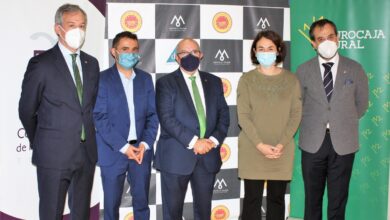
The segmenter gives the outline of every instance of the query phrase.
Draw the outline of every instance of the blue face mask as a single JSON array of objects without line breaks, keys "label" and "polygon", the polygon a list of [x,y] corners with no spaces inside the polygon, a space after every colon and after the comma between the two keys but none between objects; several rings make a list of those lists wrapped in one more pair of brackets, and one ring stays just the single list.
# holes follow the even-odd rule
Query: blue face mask
[{"label": "blue face mask", "polygon": [[276,56],[276,52],[257,52],[256,55],[257,60],[260,64],[262,66],[266,68],[268,68],[272,66],[276,60],[277,54]]},{"label": "blue face mask", "polygon": [[185,70],[189,72],[191,72],[195,70],[199,67],[200,61],[200,59],[199,58],[195,56],[190,53],[190,54],[182,58],[181,58],[180,62],[180,66]]},{"label": "blue face mask", "polygon": [[140,55],[137,53],[120,53],[118,59],[119,64],[124,68],[126,69],[130,69],[134,67],[138,62],[140,58]]}]

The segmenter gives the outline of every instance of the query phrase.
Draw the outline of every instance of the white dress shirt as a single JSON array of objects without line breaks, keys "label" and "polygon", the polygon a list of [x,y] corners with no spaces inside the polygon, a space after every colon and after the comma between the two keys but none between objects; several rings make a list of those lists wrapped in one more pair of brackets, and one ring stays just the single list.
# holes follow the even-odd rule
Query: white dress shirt
[{"label": "white dress shirt", "polygon": [[[195,81],[199,91],[201,99],[205,114],[205,115],[207,119],[207,114],[206,109],[204,92],[203,87],[199,73],[199,71],[197,70],[191,75],[181,68],[180,68],[184,79],[191,96],[191,97],[195,107],[196,106],[192,88],[192,82],[190,78],[192,76],[196,76]],[[199,137],[195,135],[190,142],[188,146],[188,149],[193,149],[194,146]],[[215,137],[211,136],[210,135],[209,139],[214,142],[215,146],[213,147],[217,147],[219,144],[219,142]]]},{"label": "white dress shirt", "polygon": [[76,63],[78,67],[81,80],[82,84],[83,82],[83,75],[81,62],[80,57],[80,52],[79,48],[76,52],[73,52],[68,49],[63,45],[62,46],[61,42],[58,42],[58,45],[61,52],[64,58],[69,70],[71,74],[71,76],[76,86],[76,81],[75,81],[73,69],[72,58],[71,54],[77,54],[76,61]]},{"label": "white dress shirt", "polygon": [[[325,63],[332,62],[334,63],[332,67],[331,66],[332,77],[333,87],[334,87],[336,79],[337,73],[338,64],[339,60],[339,54],[337,53],[332,59],[328,60],[323,59],[321,56],[318,56],[320,65],[320,68],[322,80],[324,79],[324,73],[325,69],[323,65],[321,64]],[[329,123],[328,121],[327,126],[327,128],[330,128]]]}]

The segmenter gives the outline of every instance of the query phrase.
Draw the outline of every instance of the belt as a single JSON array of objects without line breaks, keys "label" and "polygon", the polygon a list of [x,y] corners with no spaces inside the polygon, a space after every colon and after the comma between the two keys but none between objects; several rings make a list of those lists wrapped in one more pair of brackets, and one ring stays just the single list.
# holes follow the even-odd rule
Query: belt
[{"label": "belt", "polygon": [[129,140],[128,143],[129,144],[133,145],[137,143],[137,140]]}]

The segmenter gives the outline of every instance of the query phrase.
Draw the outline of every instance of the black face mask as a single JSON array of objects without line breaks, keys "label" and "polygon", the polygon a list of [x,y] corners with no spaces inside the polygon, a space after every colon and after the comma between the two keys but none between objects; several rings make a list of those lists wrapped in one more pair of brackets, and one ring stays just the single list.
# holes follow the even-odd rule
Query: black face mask
[{"label": "black face mask", "polygon": [[195,56],[190,53],[190,54],[182,58],[181,59],[180,66],[185,70],[189,72],[191,72],[195,70],[199,67],[200,61],[200,59],[199,58]]}]

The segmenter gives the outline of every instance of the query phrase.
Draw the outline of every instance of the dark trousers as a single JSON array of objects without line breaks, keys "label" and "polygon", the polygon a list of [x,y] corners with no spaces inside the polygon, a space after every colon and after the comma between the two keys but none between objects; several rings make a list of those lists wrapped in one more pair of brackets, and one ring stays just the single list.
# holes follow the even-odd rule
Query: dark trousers
[{"label": "dark trousers", "polygon": [[104,196],[104,220],[119,220],[119,208],[121,203],[124,184],[127,175],[127,180],[130,186],[130,193],[132,197],[132,203],[134,216],[134,220],[150,220],[150,210],[148,204],[149,189],[151,173],[151,162],[153,153],[152,150],[147,150],[144,155],[142,164],[138,164],[135,160],[129,160],[124,154],[111,166],[101,166],[101,173]]},{"label": "dark trousers", "polygon": [[[262,220],[261,213],[262,204],[264,185],[265,180],[254,180],[244,179],[244,187],[245,193],[243,203],[243,208],[241,218],[243,220]],[[286,188],[288,181],[268,180],[267,183],[267,200],[266,208],[267,206],[266,217],[267,220],[283,220],[285,216],[285,196]]]},{"label": "dark trousers", "polygon": [[355,154],[354,153],[346,155],[338,155],[335,151],[332,144],[329,132],[329,130],[327,130],[323,143],[318,152],[314,153],[309,153],[302,150],[302,167],[305,191],[305,209],[304,220],[322,220],[322,208],[325,185],[327,185],[328,193],[328,219],[335,220],[343,220],[345,217],[345,210],[347,202],[349,185],[353,164]]},{"label": "dark trousers", "polygon": [[89,219],[90,213],[90,201],[95,169],[95,164],[89,160],[84,144],[80,144],[80,155],[78,155],[78,161],[70,168],[61,170],[61,169],[44,168],[44,167],[37,166],[37,174],[39,198],[40,198],[39,205],[39,212],[40,220],[62,220],[63,212],[67,193],[69,192],[69,207],[71,211],[70,215],[72,220],[85,220]]},{"label": "dark trousers", "polygon": [[188,175],[184,175],[174,174],[162,171],[161,172],[161,186],[162,194],[163,216],[163,220],[182,220],[184,200],[188,184],[190,182],[192,190],[194,218],[196,220],[205,220],[210,219],[211,213],[211,203],[213,191],[213,186],[216,174],[208,172],[204,166],[202,160],[199,160],[195,167],[194,171]]}]

